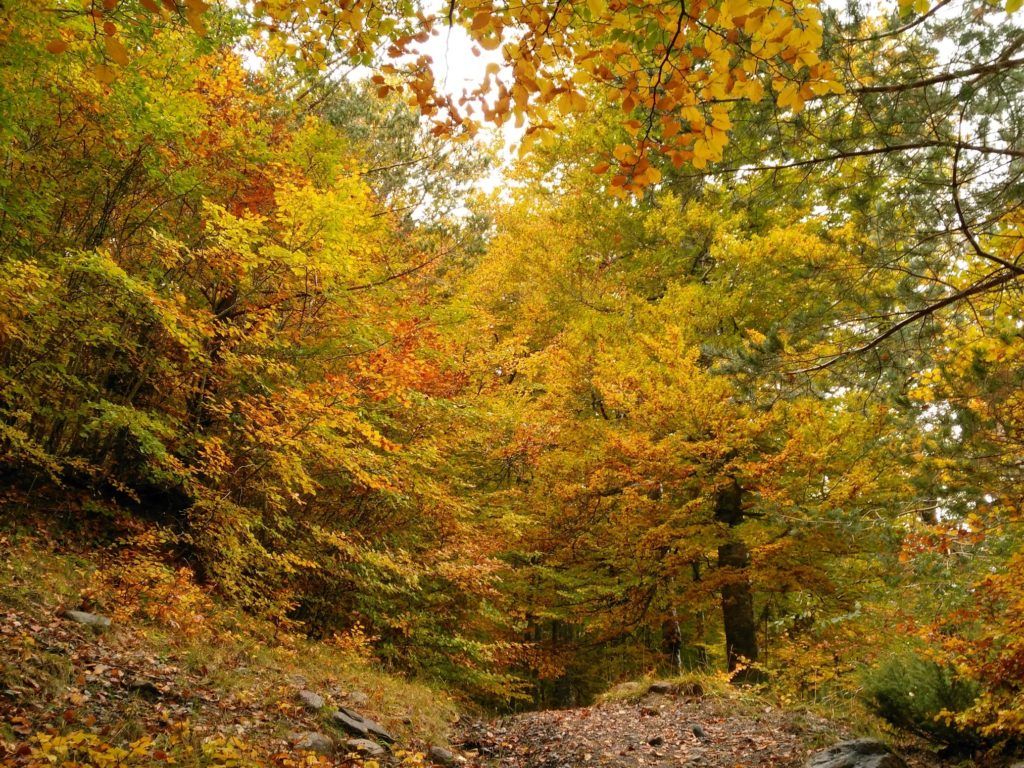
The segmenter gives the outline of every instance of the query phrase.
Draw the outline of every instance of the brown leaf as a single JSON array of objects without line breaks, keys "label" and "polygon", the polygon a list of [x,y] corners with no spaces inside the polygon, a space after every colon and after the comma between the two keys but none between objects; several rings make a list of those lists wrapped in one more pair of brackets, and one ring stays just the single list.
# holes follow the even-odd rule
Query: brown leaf
[{"label": "brown leaf", "polygon": [[128,52],[124,45],[116,38],[109,37],[105,41],[105,49],[107,54],[110,59],[121,66],[125,66],[129,63],[130,59]]}]

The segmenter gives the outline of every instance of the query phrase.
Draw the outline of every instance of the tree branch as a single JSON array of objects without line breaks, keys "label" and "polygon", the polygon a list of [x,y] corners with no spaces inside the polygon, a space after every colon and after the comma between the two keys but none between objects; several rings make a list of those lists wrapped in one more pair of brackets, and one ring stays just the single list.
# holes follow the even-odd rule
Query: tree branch
[{"label": "tree branch", "polygon": [[973,296],[987,292],[1021,277],[1022,271],[1000,270],[983,280],[934,302],[918,310],[914,311],[902,320],[859,347],[838,353],[824,363],[790,372],[794,374],[812,373],[828,369],[841,360],[853,356],[861,354],[877,347],[883,342],[903,329],[924,318],[932,315],[942,309]]}]

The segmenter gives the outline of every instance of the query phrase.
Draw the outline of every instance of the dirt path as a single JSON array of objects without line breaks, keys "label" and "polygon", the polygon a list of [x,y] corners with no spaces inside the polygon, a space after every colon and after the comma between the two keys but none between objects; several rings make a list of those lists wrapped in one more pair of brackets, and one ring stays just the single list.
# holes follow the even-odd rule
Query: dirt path
[{"label": "dirt path", "polygon": [[[671,691],[665,694],[648,694],[636,700],[606,703],[579,709],[528,713],[490,723],[469,723],[463,731],[464,747],[502,768],[750,768],[795,768],[804,765],[811,753],[856,735],[821,717],[806,713],[791,712],[737,698],[691,695]],[[932,760],[907,756],[910,767],[939,765]]]}]

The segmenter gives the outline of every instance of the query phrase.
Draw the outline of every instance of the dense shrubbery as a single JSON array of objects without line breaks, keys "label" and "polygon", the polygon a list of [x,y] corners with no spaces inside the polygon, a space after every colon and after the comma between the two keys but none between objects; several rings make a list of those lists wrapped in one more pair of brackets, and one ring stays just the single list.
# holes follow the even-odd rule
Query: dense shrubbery
[{"label": "dense shrubbery", "polygon": [[870,708],[891,725],[931,740],[946,744],[955,749],[968,751],[982,744],[984,739],[975,730],[959,727],[954,719],[973,705],[980,693],[980,686],[962,677],[953,670],[914,652],[908,652],[902,655],[891,657],[865,675],[863,697]]}]

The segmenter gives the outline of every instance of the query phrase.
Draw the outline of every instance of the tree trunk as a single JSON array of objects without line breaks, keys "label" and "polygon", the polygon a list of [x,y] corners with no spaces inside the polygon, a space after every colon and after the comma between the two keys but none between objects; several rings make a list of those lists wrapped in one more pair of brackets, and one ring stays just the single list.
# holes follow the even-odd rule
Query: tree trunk
[{"label": "tree trunk", "polygon": [[[722,544],[718,549],[718,567],[732,570],[728,582],[721,587],[721,599],[728,668],[731,673],[742,662],[750,664],[758,662],[757,626],[755,620],[752,591],[747,570],[749,563],[749,552],[746,544],[737,538]],[[735,478],[731,478],[728,484],[718,492],[715,505],[715,519],[733,528],[743,522],[742,496],[743,490]],[[758,676],[751,670],[745,669],[734,679],[739,682],[754,681]]]}]

